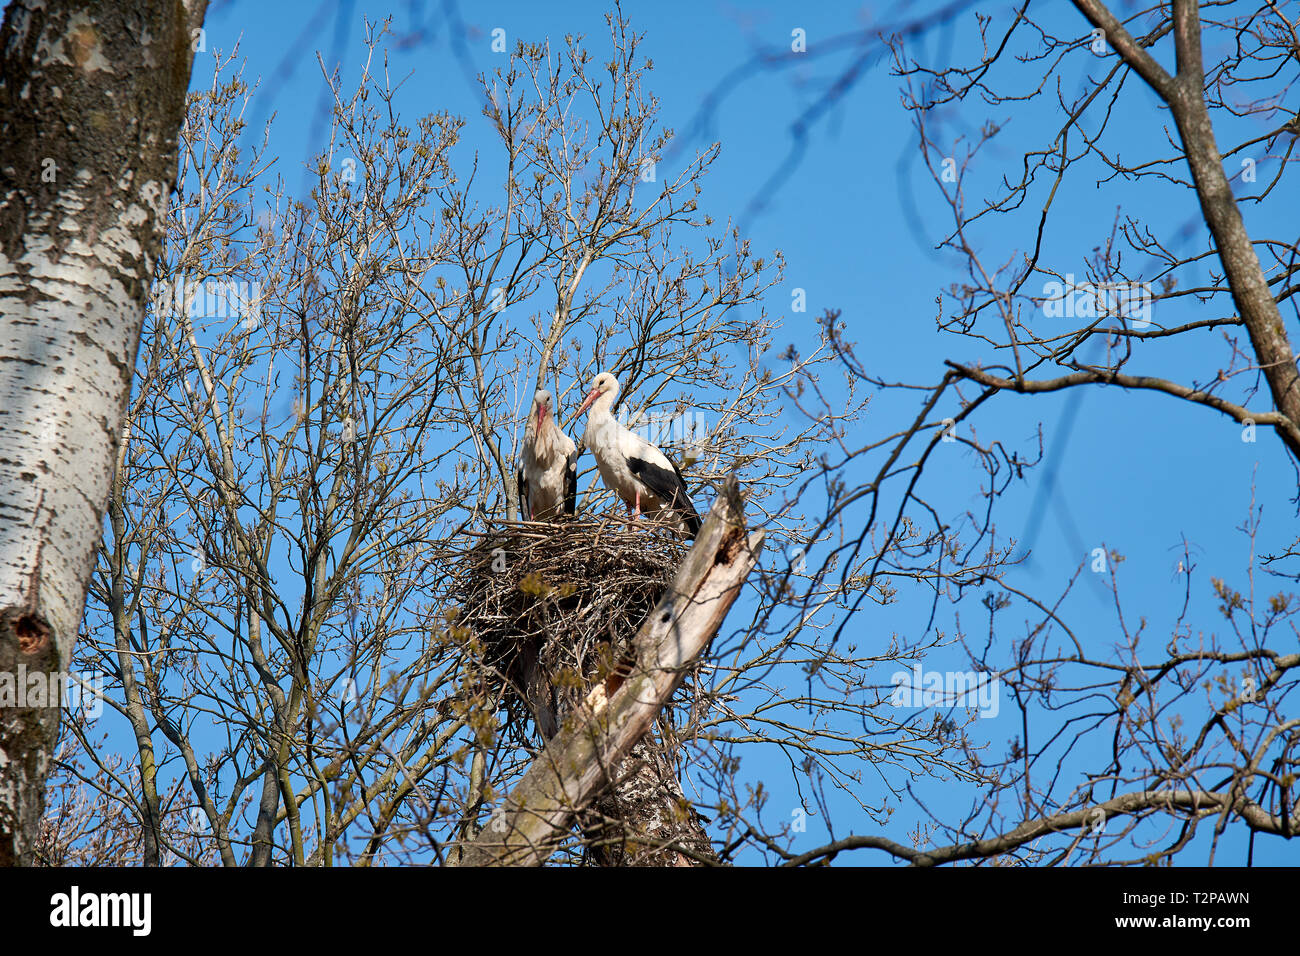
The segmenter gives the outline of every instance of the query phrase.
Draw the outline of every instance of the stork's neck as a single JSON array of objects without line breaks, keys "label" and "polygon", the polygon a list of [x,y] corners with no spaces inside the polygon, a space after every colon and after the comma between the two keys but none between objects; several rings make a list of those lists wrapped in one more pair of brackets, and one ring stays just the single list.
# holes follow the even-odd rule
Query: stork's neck
[{"label": "stork's neck", "polygon": [[619,426],[612,414],[612,406],[616,398],[616,393],[604,393],[595,400],[588,411],[584,442],[599,457],[603,449],[611,449],[619,443]]},{"label": "stork's neck", "polygon": [[533,444],[534,452],[538,458],[549,458],[561,451],[559,438],[560,432],[551,415],[547,413],[539,425],[535,415],[528,430],[532,435],[526,434],[526,439]]},{"label": "stork's neck", "polygon": [[613,391],[609,391],[599,395],[589,410],[589,418],[608,419],[612,417],[612,407],[617,397],[617,393]]}]

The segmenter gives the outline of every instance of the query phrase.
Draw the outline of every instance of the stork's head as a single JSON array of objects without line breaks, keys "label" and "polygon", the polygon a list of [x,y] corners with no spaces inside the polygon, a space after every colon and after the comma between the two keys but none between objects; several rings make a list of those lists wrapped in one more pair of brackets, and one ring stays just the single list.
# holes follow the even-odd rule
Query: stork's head
[{"label": "stork's head", "polygon": [[593,405],[596,401],[604,396],[608,396],[607,405],[611,405],[618,394],[620,386],[614,376],[608,373],[602,372],[593,379],[588,393],[577,414],[581,414]]},{"label": "stork's head", "polygon": [[553,409],[552,405],[553,401],[551,393],[546,389],[536,391],[533,402],[534,408],[534,413],[536,424],[540,427],[548,416],[553,416]]}]

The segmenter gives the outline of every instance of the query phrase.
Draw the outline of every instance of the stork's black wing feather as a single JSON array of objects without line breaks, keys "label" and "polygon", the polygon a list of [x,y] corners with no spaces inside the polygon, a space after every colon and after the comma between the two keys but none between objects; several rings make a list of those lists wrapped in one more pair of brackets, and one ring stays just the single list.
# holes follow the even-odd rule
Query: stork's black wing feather
[{"label": "stork's black wing feather", "polygon": [[520,505],[520,514],[524,520],[531,520],[528,498],[528,484],[525,475],[524,470],[521,466],[517,472],[517,488]]},{"label": "stork's black wing feather", "polygon": [[565,513],[571,516],[575,514],[578,478],[578,461],[580,453],[577,449],[567,458],[565,480]]},{"label": "stork's black wing feather", "polygon": [[697,535],[702,524],[690,498],[684,478],[678,465],[670,457],[668,459],[673,468],[680,491],[681,512],[689,534],[692,538]]},{"label": "stork's black wing feather", "polygon": [[661,500],[680,515],[691,537],[699,533],[700,521],[691,501],[684,480],[676,463],[668,458],[672,471],[668,470],[639,458],[628,457],[629,470],[640,480]]}]

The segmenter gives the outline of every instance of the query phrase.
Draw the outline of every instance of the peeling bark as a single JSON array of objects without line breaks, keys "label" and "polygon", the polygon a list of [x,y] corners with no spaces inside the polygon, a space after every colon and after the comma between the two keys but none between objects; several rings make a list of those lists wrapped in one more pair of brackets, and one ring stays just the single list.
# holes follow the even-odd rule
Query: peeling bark
[{"label": "peeling bark", "polygon": [[[108,0],[15,0],[6,11],[0,42],[0,672],[69,669],[109,490],[153,266],[160,245],[163,214],[176,172],[175,149],[192,62],[192,33],[202,25],[207,0],[138,0],[130,5]],[[29,863],[43,804],[45,778],[60,719],[58,707],[0,707],[0,865]]]}]

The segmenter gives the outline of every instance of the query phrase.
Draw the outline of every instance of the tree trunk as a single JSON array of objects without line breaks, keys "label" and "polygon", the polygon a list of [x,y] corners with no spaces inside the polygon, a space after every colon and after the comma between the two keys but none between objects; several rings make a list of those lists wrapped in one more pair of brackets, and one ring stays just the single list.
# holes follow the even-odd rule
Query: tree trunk
[{"label": "tree trunk", "polygon": [[1259,366],[1278,410],[1286,419],[1275,428],[1295,458],[1300,461],[1300,373],[1279,311],[1227,177],[1204,95],[1204,81],[1199,13],[1196,0],[1178,0],[1174,3],[1175,39],[1178,71],[1168,101],[1182,140],[1204,218],[1210,230],[1238,312],[1248,332]]},{"label": "tree trunk", "polygon": [[[143,317],[176,166],[175,152],[195,43],[207,0],[78,0],[13,0],[0,31],[0,387],[0,675],[39,675],[48,690],[69,669],[104,515]],[[0,707],[0,865],[29,864],[41,813],[48,760],[58,732],[58,701],[32,699],[24,686],[17,706]]]},{"label": "tree trunk", "polygon": [[668,752],[660,739],[649,732],[613,771],[614,782],[594,802],[591,810],[580,817],[580,825],[590,847],[590,860],[601,866],[677,867],[717,864],[718,860],[699,816],[685,796]]},{"label": "tree trunk", "polygon": [[[673,756],[662,740],[651,732],[638,741],[627,758],[611,770],[609,785],[594,802],[592,808],[578,816],[578,824],[590,849],[589,860],[600,866],[690,866],[718,862],[701,820],[685,796],[674,766]],[[524,690],[537,727],[544,740],[550,742],[574,706],[581,706],[581,698],[574,700],[570,694],[555,691],[535,657],[525,665]]]}]

